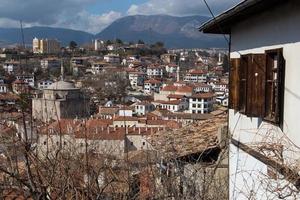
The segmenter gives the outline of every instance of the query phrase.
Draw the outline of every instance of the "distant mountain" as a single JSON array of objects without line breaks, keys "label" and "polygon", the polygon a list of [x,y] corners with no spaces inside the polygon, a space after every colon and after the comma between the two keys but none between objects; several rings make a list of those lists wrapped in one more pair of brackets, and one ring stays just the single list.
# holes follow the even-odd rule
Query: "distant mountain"
[{"label": "distant mountain", "polygon": [[[143,40],[147,43],[153,43],[159,41],[164,42],[166,47],[171,48],[193,48],[224,47],[226,46],[223,38],[219,36],[203,34],[199,32],[197,28],[203,23],[209,19],[208,17],[200,16],[177,17],[165,15],[154,15],[150,16],[138,15],[133,16],[128,16],[117,20],[110,25],[101,32],[95,35],[86,32],[60,28],[38,27],[24,28],[25,43],[31,45],[33,37],[44,38],[55,38],[61,41],[62,45],[68,45],[70,41],[74,40],[80,45],[84,43],[91,42],[91,40],[97,38],[105,40],[110,39],[112,40],[118,38],[128,42],[133,41]],[[21,44],[22,40],[21,32],[19,28],[0,28],[0,47],[5,45],[16,44]]]},{"label": "distant mountain", "polygon": [[[78,44],[82,44],[88,42],[90,42],[94,37],[94,35],[92,34],[81,31],[77,31],[69,29],[58,28],[42,27],[32,27],[28,28],[24,28],[24,35],[25,43],[28,44],[32,44],[32,40],[34,37],[43,38],[54,38],[59,40],[64,45],[68,45],[69,42],[73,40],[77,42]],[[2,41],[2,43],[9,44],[20,44],[22,43],[22,39],[21,30],[18,28],[0,28],[0,41]]]},{"label": "distant mountain", "polygon": [[144,40],[147,43],[153,43],[157,41],[163,41],[167,47],[172,48],[186,48],[209,47],[225,47],[226,43],[224,42],[224,38],[218,36],[214,36],[201,33],[198,31],[198,27],[209,19],[208,17],[200,16],[177,17],[165,15],[154,15],[150,16],[138,15],[133,16],[129,16],[119,19],[114,22],[100,33],[96,35],[96,38],[107,39],[112,39],[119,38],[126,41],[136,41],[140,39]]}]

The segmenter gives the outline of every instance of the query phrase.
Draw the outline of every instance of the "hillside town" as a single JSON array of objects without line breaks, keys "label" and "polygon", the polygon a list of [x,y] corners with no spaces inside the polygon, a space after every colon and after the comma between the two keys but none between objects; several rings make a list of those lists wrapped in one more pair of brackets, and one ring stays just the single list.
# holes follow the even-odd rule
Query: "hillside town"
[{"label": "hillside town", "polygon": [[[225,145],[220,146],[227,136],[221,130],[226,124],[226,117],[228,102],[228,66],[227,51],[220,49],[176,49],[166,50],[162,41],[149,45],[140,40],[136,43],[127,43],[120,40],[110,41],[95,40],[86,47],[77,46],[76,41],[71,41],[68,47],[61,47],[59,41],[52,39],[42,39],[34,38],[32,42],[32,49],[25,48],[1,49],[0,107],[1,111],[0,117],[4,140],[1,144],[1,155],[3,159],[13,159],[20,165],[27,163],[21,160],[27,158],[23,154],[24,142],[28,147],[27,153],[33,151],[35,156],[40,159],[51,158],[61,150],[65,153],[70,152],[77,156],[97,157],[101,155],[109,156],[111,162],[128,163],[128,158],[140,156],[146,153],[153,157],[153,162],[161,162],[157,155],[166,156],[157,144],[171,141],[170,136],[179,141],[182,146],[173,152],[174,156],[170,157],[171,151],[163,162],[173,162],[172,159],[184,159],[197,153],[202,160],[201,154],[212,148],[211,154],[205,155],[209,161],[204,160],[199,162],[214,164],[223,156],[220,152],[227,149]],[[153,182],[143,183],[151,187],[138,195],[153,195]],[[134,172],[143,176],[148,167],[141,167]],[[197,126],[202,126],[203,130],[192,135]],[[227,173],[226,167],[220,172],[224,180]],[[117,194],[122,195],[129,194],[127,190]],[[187,135],[182,130],[193,131]],[[12,144],[17,152],[12,153]],[[153,167],[153,163],[143,163]],[[86,175],[82,174],[84,184]],[[171,147],[163,145],[166,150]],[[7,140],[16,142],[11,144]],[[211,141],[206,143],[209,137]]]},{"label": "hillside town", "polygon": [[300,18],[300,1],[292,0],[182,1],[178,0],[160,1],[155,0],[117,1],[63,0],[55,1],[37,0],[19,1],[2,0],[0,8],[0,199],[7,200],[193,200],[295,200],[300,199],[300,144],[299,129],[300,107],[299,66],[300,30],[296,25]]}]

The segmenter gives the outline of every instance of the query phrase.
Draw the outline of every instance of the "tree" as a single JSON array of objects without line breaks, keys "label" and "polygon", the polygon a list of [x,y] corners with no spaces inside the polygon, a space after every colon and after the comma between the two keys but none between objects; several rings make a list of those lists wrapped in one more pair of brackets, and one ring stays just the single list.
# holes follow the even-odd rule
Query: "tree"
[{"label": "tree", "polygon": [[142,40],[138,40],[138,44],[144,44],[146,43]]},{"label": "tree", "polygon": [[77,43],[74,41],[70,41],[69,46],[71,50],[72,48],[72,50],[77,48]]},{"label": "tree", "polygon": [[106,45],[112,45],[113,44],[111,40],[107,40],[106,43]]},{"label": "tree", "polygon": [[117,43],[115,44],[123,44],[123,41],[121,39],[117,38],[115,42]]},{"label": "tree", "polygon": [[164,43],[159,41],[155,43],[155,46],[159,48],[164,48]]}]

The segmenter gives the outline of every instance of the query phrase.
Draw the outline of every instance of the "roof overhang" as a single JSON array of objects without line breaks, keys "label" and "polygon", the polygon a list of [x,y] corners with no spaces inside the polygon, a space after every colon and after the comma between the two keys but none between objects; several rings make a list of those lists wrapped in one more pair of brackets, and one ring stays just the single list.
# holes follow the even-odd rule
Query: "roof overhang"
[{"label": "roof overhang", "polygon": [[246,19],[255,14],[263,12],[263,11],[274,7],[280,4],[286,3],[289,1],[287,0],[245,0],[240,3],[211,20],[203,24],[199,29],[199,31],[203,31],[203,33],[225,34],[230,34],[231,32],[231,27],[235,24]]}]

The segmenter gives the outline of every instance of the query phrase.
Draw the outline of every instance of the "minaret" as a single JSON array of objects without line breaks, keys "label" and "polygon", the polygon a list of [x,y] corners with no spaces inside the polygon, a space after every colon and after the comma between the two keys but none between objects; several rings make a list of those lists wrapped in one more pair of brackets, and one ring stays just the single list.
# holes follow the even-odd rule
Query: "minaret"
[{"label": "minaret", "polygon": [[218,66],[222,66],[223,64],[222,58],[222,54],[220,52],[218,58],[218,63],[217,64]]},{"label": "minaret", "polygon": [[180,65],[178,65],[177,70],[177,82],[181,81],[180,80]]},{"label": "minaret", "polygon": [[63,59],[61,59],[61,81],[65,80],[64,79],[64,72]]}]

